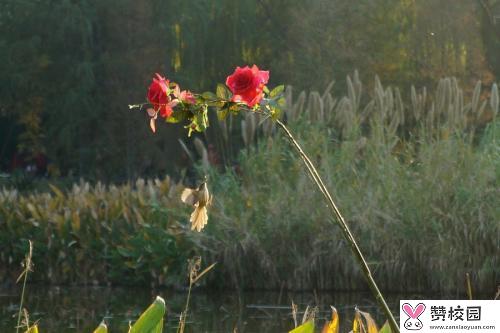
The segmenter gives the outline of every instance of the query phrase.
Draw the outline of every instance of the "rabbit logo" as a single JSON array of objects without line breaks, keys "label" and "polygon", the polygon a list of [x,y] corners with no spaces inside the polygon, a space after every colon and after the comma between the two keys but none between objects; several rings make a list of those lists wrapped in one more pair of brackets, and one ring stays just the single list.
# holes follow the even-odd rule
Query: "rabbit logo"
[{"label": "rabbit logo", "polygon": [[409,318],[404,322],[404,328],[408,330],[418,330],[422,329],[423,325],[421,321],[418,318],[424,311],[426,307],[423,303],[419,303],[414,309],[409,303],[405,303],[402,305],[402,309],[404,312]]}]

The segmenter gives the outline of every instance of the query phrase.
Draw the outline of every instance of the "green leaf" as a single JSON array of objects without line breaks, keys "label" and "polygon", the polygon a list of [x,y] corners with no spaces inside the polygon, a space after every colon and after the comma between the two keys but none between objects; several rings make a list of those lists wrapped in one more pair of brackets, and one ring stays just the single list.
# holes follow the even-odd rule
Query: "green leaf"
[{"label": "green leaf", "polygon": [[107,333],[108,331],[106,324],[103,322],[101,322],[99,326],[95,329],[93,333]]},{"label": "green leaf", "polygon": [[175,110],[171,115],[164,120],[168,123],[178,123],[187,119],[189,114],[186,109],[177,109],[179,110]]},{"label": "green leaf", "polygon": [[280,108],[276,107],[271,107],[271,118],[275,121],[279,119],[281,119],[280,118],[282,111]]},{"label": "green leaf", "polygon": [[152,333],[162,333],[163,331],[164,321],[163,317],[158,323],[155,328],[150,332]]},{"label": "green leaf", "polygon": [[218,110],[217,111],[217,115],[219,120],[225,120],[225,119],[229,113],[229,108],[225,107]]},{"label": "green leaf", "polygon": [[230,99],[232,94],[226,86],[222,84],[218,84],[217,87],[216,92],[216,96],[224,100],[228,100]]},{"label": "green leaf", "polygon": [[202,95],[201,95],[204,99],[209,100],[216,100],[217,98],[216,94],[212,93],[214,92],[207,91],[207,92],[202,93]]},{"label": "green leaf", "polygon": [[298,327],[288,332],[291,333],[314,333],[315,325],[314,327],[314,322],[313,320],[309,320],[309,321]]},{"label": "green leaf", "polygon": [[382,328],[379,331],[379,333],[392,333],[392,331],[388,322],[389,321],[386,321]]},{"label": "green leaf", "polygon": [[264,93],[269,95],[270,92],[267,86],[264,86],[263,91]]},{"label": "green leaf", "polygon": [[211,92],[205,92],[201,95],[202,99],[200,102],[200,104],[204,103],[208,105],[208,106],[221,107],[224,105],[224,101],[220,100],[218,96],[215,94]]},{"label": "green leaf", "polygon": [[190,137],[193,131],[202,132],[203,132],[207,129],[209,125],[208,112],[208,108],[206,104],[201,106],[201,108],[196,109],[192,118],[191,119],[191,123],[185,126],[188,130],[188,137]]},{"label": "green leaf", "polygon": [[145,312],[143,312],[139,318],[131,328],[130,327],[129,333],[161,333],[163,328],[163,318],[165,314],[165,301],[161,297],[157,296],[156,300],[151,304]]},{"label": "green leaf", "polygon": [[269,95],[272,99],[273,98],[281,94],[284,90],[284,85],[279,85],[272,90]]},{"label": "green leaf", "polygon": [[281,107],[287,106],[286,105],[286,99],[283,97],[279,98],[277,101],[277,105]]}]

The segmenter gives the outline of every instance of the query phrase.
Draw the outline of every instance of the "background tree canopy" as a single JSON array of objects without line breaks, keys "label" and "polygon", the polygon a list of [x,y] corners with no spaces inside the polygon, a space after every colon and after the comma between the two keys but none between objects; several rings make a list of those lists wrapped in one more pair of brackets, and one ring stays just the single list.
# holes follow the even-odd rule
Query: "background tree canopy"
[{"label": "background tree canopy", "polygon": [[145,89],[154,73],[159,72],[194,90],[212,89],[228,75],[236,65],[256,63],[262,68],[271,70],[271,84],[283,82],[301,89],[322,89],[332,80],[342,81],[346,74],[357,68],[364,77],[379,75],[384,83],[398,85],[407,90],[410,84],[429,85],[444,75],[455,75],[468,87],[479,78],[486,86],[500,76],[500,0],[471,1],[421,0],[372,0],[355,2],[344,0],[287,1],[283,0],[142,1],[124,0],[3,0],[0,4],[0,160],[2,170],[10,170],[14,154],[22,154],[28,159],[44,153],[53,167],[53,173],[111,180],[131,179],[140,175],[173,174],[184,165],[177,139],[183,128],[171,127],[151,135],[144,113],[129,110],[127,104],[145,100]]}]

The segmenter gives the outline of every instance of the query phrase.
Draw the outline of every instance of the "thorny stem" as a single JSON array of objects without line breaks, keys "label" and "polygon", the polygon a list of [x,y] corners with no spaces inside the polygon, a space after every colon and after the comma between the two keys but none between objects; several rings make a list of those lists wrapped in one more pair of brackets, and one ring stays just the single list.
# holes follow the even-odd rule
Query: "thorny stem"
[{"label": "thorny stem", "polygon": [[329,207],[335,216],[335,220],[341,228],[344,237],[347,241],[360,265],[372,292],[387,318],[391,327],[392,332],[396,333],[400,332],[398,325],[375,281],[368,265],[356,241],[347,224],[336,205],[315,167],[283,122],[276,120],[277,124],[285,133],[290,142],[294,147],[300,156],[318,188],[325,198]]}]

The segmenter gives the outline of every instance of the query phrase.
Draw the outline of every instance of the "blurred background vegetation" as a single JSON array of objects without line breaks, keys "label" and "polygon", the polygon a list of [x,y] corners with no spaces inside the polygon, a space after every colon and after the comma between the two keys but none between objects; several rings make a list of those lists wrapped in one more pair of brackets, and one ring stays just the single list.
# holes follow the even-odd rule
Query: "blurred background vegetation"
[{"label": "blurred background vegetation", "polygon": [[[500,164],[497,84],[500,70],[500,1],[399,0],[369,1],[325,0],[306,1],[290,0],[135,1],[131,0],[4,0],[0,2],[0,144],[1,185],[0,200],[0,279],[14,281],[29,238],[35,242],[36,280],[52,283],[174,285],[184,282],[186,259],[200,253],[207,262],[218,261],[217,270],[206,279],[207,285],[240,288],[270,288],[359,290],[367,288],[346,244],[330,228],[327,213],[298,160],[271,123],[250,115],[221,122],[214,118],[207,134],[186,140],[183,126],[162,126],[153,136],[145,112],[129,111],[128,104],[143,101],[152,75],[157,71],[193,91],[212,90],[238,65],[254,63],[271,71],[271,86],[285,82],[287,102],[284,118],[319,167],[353,229],[382,289],[411,291],[436,290],[445,292],[462,290],[463,275],[470,271],[476,289],[490,294],[500,279]],[[189,210],[178,198],[183,185],[200,178],[208,173],[215,199],[205,233],[195,234],[186,226]]]},{"label": "blurred background vegetation", "polygon": [[[332,230],[328,212],[321,199],[287,141],[269,120],[258,126],[262,120],[258,114],[247,114],[242,120],[227,119],[220,123],[222,147],[228,147],[230,125],[239,127],[243,149],[237,153],[236,164],[226,169],[214,162],[206,144],[199,137],[194,140],[194,150],[185,147],[186,155],[202,157],[196,164],[198,176],[208,175],[211,190],[215,197],[208,225],[202,233],[192,232],[188,220],[190,208],[181,202],[182,180],[164,179],[139,180],[121,185],[90,184],[81,180],[66,191],[51,184],[48,191],[22,191],[4,188],[0,193],[0,243],[3,247],[0,257],[0,278],[5,281],[13,280],[29,238],[35,242],[34,262],[41,262],[34,279],[55,284],[139,285],[182,286],[187,259],[196,253],[209,262],[219,262],[217,268],[204,282],[215,288],[258,289],[307,289],[364,290],[367,286],[341,234]],[[402,100],[400,89],[384,86],[377,76],[370,93],[374,97],[364,98],[360,76],[356,73],[346,78],[347,92],[339,97],[330,90],[295,93],[289,86],[286,91],[287,107],[283,116],[322,173],[354,231],[381,287],[389,291],[453,293],[463,291],[464,273],[469,273],[476,293],[493,294],[500,277],[500,149],[500,127],[498,123],[499,95],[497,84],[488,92],[481,91],[481,81],[476,84],[471,98],[464,98],[464,92],[453,77],[440,80],[434,94],[412,87],[410,100]],[[491,97],[480,99],[485,92]]]},{"label": "blurred background vegetation", "polygon": [[142,112],[128,110],[127,104],[145,100],[146,86],[155,72],[164,73],[185,87],[198,91],[212,89],[228,75],[236,65],[255,63],[271,72],[271,84],[286,83],[299,89],[314,90],[323,89],[332,80],[339,82],[332,89],[339,94],[346,75],[357,68],[368,83],[376,73],[384,83],[398,86],[408,94],[410,85],[434,89],[436,80],[444,76],[457,76],[468,95],[479,78],[486,88],[500,75],[500,1],[492,0],[473,1],[456,0],[451,7],[447,0],[377,0],[355,2],[344,0],[289,1],[277,0],[143,1],[121,0],[98,1],[44,0],[3,0],[0,4],[0,87],[0,169],[8,173],[15,166],[38,165],[39,172],[59,176],[123,182],[140,176],[179,175],[189,162],[177,142],[181,129],[171,126],[153,136]]}]

